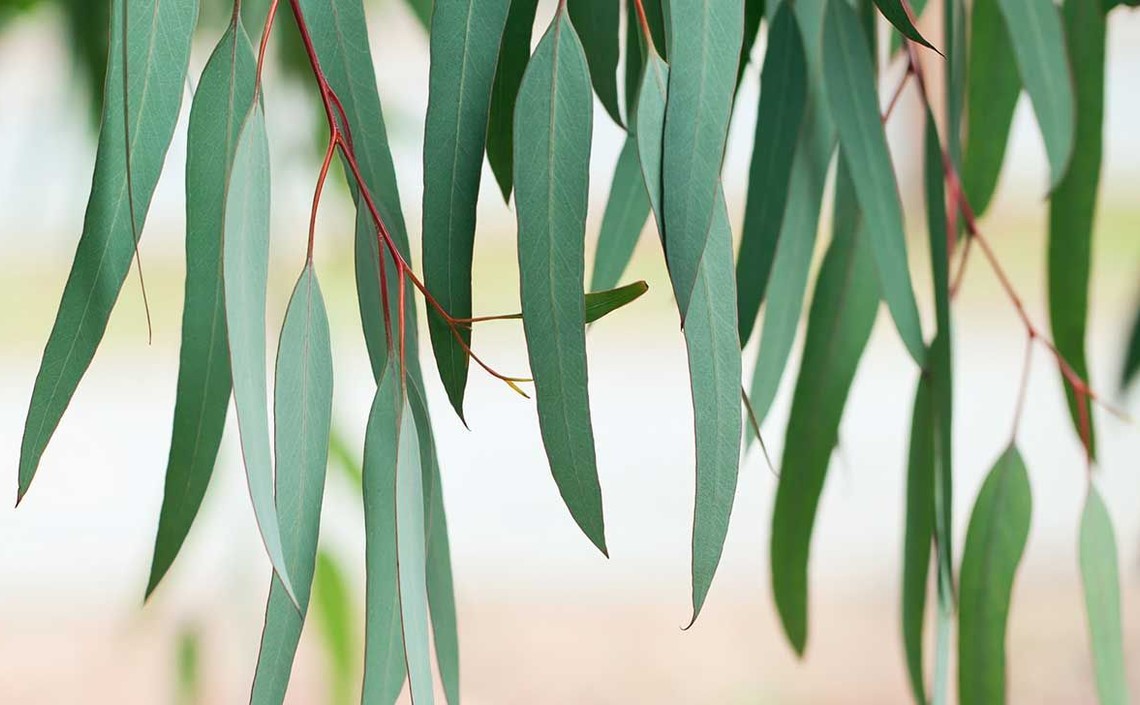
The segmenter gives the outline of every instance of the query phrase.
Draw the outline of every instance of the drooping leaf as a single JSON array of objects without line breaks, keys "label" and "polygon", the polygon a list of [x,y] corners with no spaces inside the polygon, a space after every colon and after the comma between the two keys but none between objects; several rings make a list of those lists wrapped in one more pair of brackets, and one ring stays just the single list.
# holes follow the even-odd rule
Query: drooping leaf
[{"label": "drooping leaf", "polygon": [[641,178],[637,150],[636,137],[631,135],[626,140],[617,162],[609,196],[599,234],[590,288],[594,291],[616,287],[629,263],[639,237],[649,215],[650,206],[647,193]]},{"label": "drooping leaf", "polygon": [[670,69],[664,133],[663,166],[662,170],[665,247],[670,276],[679,310],[684,321],[717,204],[717,195],[743,34],[743,0],[694,0],[690,2],[669,3],[670,39]]},{"label": "drooping leaf", "polygon": [[82,233],[32,393],[22,441],[18,469],[18,502],[25,495],[37,470],[42,455],[102,339],[112,309],[129,270],[180,109],[189,56],[191,34],[197,20],[198,2],[163,3],[156,0],[113,0],[102,122],[94,172]]},{"label": "drooping leaf", "polygon": [[404,0],[405,3],[419,22],[425,28],[429,28],[433,18],[433,4],[434,0]]},{"label": "drooping leaf", "polygon": [[[471,271],[476,222],[476,213],[492,85],[510,0],[436,0],[431,32],[431,65],[424,145],[423,239],[422,246],[424,282],[445,311],[458,319],[471,317]],[[468,353],[455,338],[453,330],[434,309],[429,309],[428,322],[432,345],[441,380],[456,413],[463,419],[463,401],[469,367]],[[460,335],[469,347],[470,330],[459,330]]]},{"label": "drooping leaf", "polygon": [[511,0],[509,11],[504,29],[490,103],[486,145],[487,159],[499,185],[504,201],[509,201],[513,183],[513,122],[518,90],[530,58],[531,39],[537,8],[538,0]]},{"label": "drooping leaf", "polygon": [[587,324],[592,323],[621,308],[626,306],[639,298],[649,290],[646,281],[638,281],[630,284],[608,290],[589,293],[585,297],[585,319]]},{"label": "drooping leaf", "polygon": [[584,272],[584,244],[592,131],[592,100],[585,54],[564,7],[560,7],[534,54],[520,88],[516,107],[514,157],[522,312],[532,375],[535,383],[540,428],[553,475],[571,515],[594,544],[606,554],[601,491],[598,480],[588,397],[584,299],[580,294]]},{"label": "drooping leaf", "polygon": [[187,142],[186,253],[186,276],[178,386],[162,507],[146,594],[150,595],[173,563],[197,514],[211,477],[223,432],[231,388],[222,283],[222,236],[225,187],[241,125],[253,97],[255,62],[252,45],[240,21],[233,21],[223,35],[203,71],[191,109]]},{"label": "drooping leaf", "polygon": [[1111,519],[1103,500],[1095,487],[1091,485],[1081,520],[1079,543],[1079,557],[1097,688],[1102,705],[1126,705],[1129,701],[1121,621],[1119,580],[1117,562],[1118,551]]},{"label": "drooping leaf", "polygon": [[223,250],[224,300],[229,343],[234,398],[246,475],[255,515],[271,563],[291,601],[298,603],[285,560],[278,516],[275,508],[267,400],[266,329],[266,306],[270,229],[270,177],[269,148],[263,110],[259,100],[249,109],[238,140],[225,198]]},{"label": "drooping leaf", "polygon": [[620,3],[615,0],[566,0],[569,16],[580,38],[588,62],[589,74],[598,98],[607,112],[618,125],[623,125],[619,105],[617,85],[617,72],[619,56],[620,21]]},{"label": "drooping leaf", "polygon": [[[902,47],[902,43],[904,39],[903,35],[896,27],[896,31],[891,33],[889,41],[889,56],[894,57]],[[909,3],[910,7],[913,12],[916,19],[921,18],[927,4],[927,0],[916,0]]]},{"label": "drooping leaf", "polygon": [[1073,91],[1073,80],[1066,49],[1064,32],[1059,11],[1051,0],[998,0],[998,5],[1004,18],[1021,80],[1031,100],[1043,138],[1051,170],[1050,189],[1055,188],[1067,172],[1073,151],[1075,136],[1075,101]]},{"label": "drooping leaf", "polygon": [[285,559],[295,590],[297,605],[290,599],[277,576],[272,578],[258,662],[254,678],[251,700],[252,705],[283,703],[308,606],[315,565],[330,435],[333,387],[332,356],[327,315],[317,277],[310,261],[303,269],[288,305],[279,344],[276,370],[274,412],[276,473],[274,478],[276,507],[282,527],[281,538]]},{"label": "drooping leaf", "polygon": [[879,285],[903,342],[914,360],[921,366],[925,355],[925,347],[908,267],[902,210],[879,111],[872,58],[857,15],[844,0],[829,0],[824,27],[824,80],[840,143],[851,170],[858,178],[853,179],[855,192],[865,219],[868,243],[875,261]]},{"label": "drooping leaf", "polygon": [[634,2],[626,2],[626,16],[624,80],[623,90],[625,117],[625,123],[628,130],[632,131],[635,127],[635,118],[637,99],[637,90],[640,84],[645,64],[648,48],[643,37],[643,32]]},{"label": "drooping leaf", "polygon": [[687,349],[694,415],[696,456],[696,490],[692,544],[693,622],[700,613],[721,557],[734,501],[740,458],[739,446],[742,430],[742,417],[740,399],[741,360],[734,308],[735,289],[730,222],[722,190],[718,192],[718,203],[698,270],[684,331]]},{"label": "drooping leaf", "polygon": [[324,653],[327,661],[330,685],[329,704],[334,705],[347,705],[351,702],[356,683],[359,654],[359,638],[356,631],[356,625],[361,620],[353,608],[355,603],[343,568],[333,554],[322,548],[318,550],[311,597],[312,613],[321,635]]},{"label": "drooping leaf", "polygon": [[841,159],[837,177],[835,226],[831,245],[824,259],[809,312],[803,360],[792,404],[773,515],[771,543],[771,572],[775,601],[786,633],[795,651],[802,655],[806,646],[808,611],[808,560],[815,517],[832,452],[837,443],[840,420],[859,360],[869,338],[878,306],[879,296],[866,221],[859,208],[848,161]]},{"label": "drooping leaf", "polygon": [[737,74],[736,90],[738,90],[745,70],[751,60],[752,51],[759,34],[759,29],[766,12],[766,0],[745,0],[744,7],[744,22],[743,37]]},{"label": "drooping leaf", "polygon": [[1122,390],[1126,389],[1136,378],[1140,370],[1140,305],[1138,305],[1132,326],[1122,368],[1120,386]]},{"label": "drooping leaf", "polygon": [[958,691],[961,705],[974,705],[1006,702],[1006,662],[1005,657],[1006,627],[1014,578],[1029,535],[1032,501],[1027,471],[1018,450],[1011,446],[997,462],[987,477],[980,491],[970,518],[961,570],[959,622]]},{"label": "drooping leaf", "polygon": [[[1051,195],[1048,256],[1048,289],[1050,320],[1054,344],[1076,374],[1089,380],[1086,350],[1092,240],[1103,148],[1106,19],[1099,0],[1065,0],[1063,11],[1069,57],[1072,63],[1077,105],[1074,152],[1066,174]],[[1087,441],[1089,456],[1096,457],[1096,447],[1091,402],[1087,397],[1082,400],[1083,412],[1069,384],[1063,383],[1074,427],[1083,442]]]},{"label": "drooping leaf", "polygon": [[958,169],[962,168],[962,126],[963,107],[967,99],[968,56],[967,51],[967,14],[965,0],[944,0],[943,5],[943,24],[945,36],[943,49],[946,57],[946,79],[945,88],[946,110],[946,147],[951,163]]},{"label": "drooping leaf", "polygon": [[901,0],[874,0],[874,3],[885,18],[905,37],[931,49],[937,51],[935,47],[921,35],[907,14],[906,7]]},{"label": "drooping leaf", "polygon": [[935,439],[935,418],[932,406],[930,375],[922,375],[919,381],[915,396],[911,428],[906,491],[906,510],[902,581],[902,631],[908,674],[915,703],[928,703],[924,675],[923,644],[928,576],[934,535]]},{"label": "drooping leaf", "polygon": [[807,100],[807,67],[802,38],[793,8],[784,3],[776,13],[769,30],[749,178],[748,194],[739,257],[736,264],[738,321],[742,347],[750,338],[771,272],[788,197],[790,176]]},{"label": "drooping leaf", "polygon": [[967,78],[967,119],[968,131],[962,177],[967,196],[976,215],[980,216],[986,211],[996,189],[1011,131],[1013,117],[1021,90],[1021,82],[1006,25],[998,7],[998,0],[976,0],[970,18],[969,68]]},{"label": "drooping leaf", "polygon": [[635,133],[637,141],[638,159],[651,208],[655,218],[660,240],[664,243],[664,217],[662,207],[662,153],[670,68],[652,46],[647,56],[645,69],[639,91]]}]

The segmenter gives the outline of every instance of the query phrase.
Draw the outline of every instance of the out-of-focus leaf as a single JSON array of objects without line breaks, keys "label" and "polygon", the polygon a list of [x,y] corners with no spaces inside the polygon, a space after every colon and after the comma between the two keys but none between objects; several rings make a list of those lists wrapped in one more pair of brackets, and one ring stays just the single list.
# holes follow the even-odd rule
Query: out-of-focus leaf
[{"label": "out-of-focus leaf", "polygon": [[425,29],[430,27],[433,17],[433,0],[404,0],[405,3],[419,22]]},{"label": "out-of-focus leaf", "polygon": [[670,28],[670,72],[664,134],[663,166],[662,170],[665,246],[671,281],[682,320],[686,317],[690,299],[717,206],[717,195],[743,34],[743,0],[694,0],[669,4]]},{"label": "out-of-focus leaf", "polygon": [[1125,356],[1121,374],[1121,382],[1120,386],[1122,390],[1126,389],[1136,378],[1140,370],[1140,304],[1138,304]]},{"label": "out-of-focus leaf", "polygon": [[224,298],[234,393],[242,451],[254,513],[272,565],[292,603],[298,603],[285,560],[278,516],[274,503],[273,474],[270,446],[267,395],[266,334],[266,305],[270,228],[270,177],[269,148],[263,109],[258,101],[249,110],[238,140],[226,194],[223,246]]},{"label": "out-of-focus leaf", "polygon": [[970,518],[961,570],[959,620],[958,694],[962,705],[974,705],[1006,702],[1006,664],[1005,653],[1006,627],[1014,578],[1029,535],[1032,506],[1031,492],[1026,468],[1016,448],[1010,447],[997,462],[982,486]]},{"label": "out-of-focus leaf", "polygon": [[[874,0],[874,3],[885,18],[905,37],[931,49],[937,51],[935,47],[920,34],[908,15],[902,0]],[[915,9],[916,14],[919,9]]]},{"label": "out-of-focus leaf", "polygon": [[[1088,380],[1086,346],[1092,239],[1101,168],[1104,124],[1105,39],[1106,21],[1100,0],[1065,0],[1063,11],[1069,58],[1072,63],[1077,105],[1074,152],[1066,174],[1051,196],[1048,256],[1048,290],[1050,321],[1055,345],[1076,374]],[[1089,455],[1095,458],[1096,448],[1091,402],[1087,397],[1081,401],[1082,411],[1070,386],[1063,381],[1073,425],[1082,441],[1087,440]],[[1082,414],[1086,421],[1082,431]]]},{"label": "out-of-focus leaf", "polygon": [[623,125],[619,105],[617,85],[617,72],[619,56],[620,21],[620,3],[615,0],[566,0],[569,16],[580,37],[588,63],[590,77],[597,95],[604,108],[618,125]]},{"label": "out-of-focus leaf", "polygon": [[353,609],[354,601],[345,572],[333,555],[323,548],[318,551],[312,589],[311,603],[313,616],[321,635],[329,672],[331,705],[346,705],[352,701],[355,688],[359,643],[355,625],[360,621]]},{"label": "out-of-focus leaf", "polygon": [[595,291],[615,287],[629,263],[639,237],[649,216],[650,206],[647,193],[640,175],[640,167],[635,136],[631,135],[626,140],[617,162],[609,196],[599,234],[590,288]]},{"label": "out-of-focus leaf", "polygon": [[1031,100],[1043,138],[1051,170],[1050,188],[1055,188],[1067,172],[1073,151],[1075,136],[1075,103],[1073,91],[1073,79],[1066,50],[1064,31],[1058,9],[1051,0],[998,0],[998,6],[1004,18],[1021,80]]},{"label": "out-of-focus leaf", "polygon": [[186,276],[179,372],[171,445],[167,465],[164,495],[146,594],[153,592],[175,559],[196,516],[210,480],[224,428],[231,387],[222,282],[222,236],[225,187],[241,125],[253,97],[255,62],[252,46],[240,21],[233,21],[223,35],[203,71],[191,110],[187,144],[186,187]]},{"label": "out-of-focus leaf", "polygon": [[1102,705],[1126,705],[1129,701],[1121,622],[1119,580],[1117,562],[1118,551],[1110,516],[1100,494],[1091,484],[1081,520],[1079,543],[1079,557],[1097,687]]},{"label": "out-of-focus leaf", "polygon": [[[889,56],[893,56],[898,53],[902,47],[903,35],[897,28],[896,31],[891,33],[889,41]],[[916,19],[921,17],[927,4],[927,0],[915,0],[909,3]]]},{"label": "out-of-focus leaf", "polygon": [[329,452],[331,464],[340,470],[345,478],[355,487],[359,488],[362,483],[362,464],[356,455],[350,448],[347,441],[334,424],[330,431]]},{"label": "out-of-focus leaf", "polygon": [[[104,98],[101,93],[105,87],[108,55],[110,11],[112,3],[86,0],[58,0],[64,15],[69,34],[68,46],[78,67],[82,70],[90,96],[92,127],[98,126]],[[15,0],[16,10],[29,9],[39,4],[36,0]],[[5,20],[5,8],[0,3],[0,24]]]},{"label": "out-of-focus leaf", "polygon": [[875,320],[879,299],[874,264],[866,231],[868,224],[860,211],[849,163],[842,157],[837,173],[835,226],[832,240],[821,269],[809,313],[803,359],[792,403],[773,515],[771,546],[771,571],[775,601],[786,633],[796,653],[803,655],[806,646],[808,613],[808,560],[815,517],[832,452],[837,443],[840,422],[852,381]]},{"label": "out-of-focus leaf", "polygon": [[509,201],[513,183],[513,142],[514,112],[519,87],[530,58],[530,47],[538,0],[511,0],[502,40],[491,96],[486,144],[487,159],[496,178],[505,201]]},{"label": "out-of-focus leaf", "polygon": [[735,284],[729,216],[722,191],[718,191],[718,202],[710,228],[705,252],[701,259],[684,329],[688,358],[694,415],[696,458],[696,490],[692,544],[693,622],[697,619],[706,598],[722,554],[734,500],[739,468],[742,421],[740,398],[741,360],[733,301]]},{"label": "out-of-focus leaf", "polygon": [[[424,144],[423,240],[422,247],[424,282],[445,311],[458,319],[471,317],[471,271],[476,222],[476,211],[487,128],[491,89],[510,0],[436,0],[431,32],[431,64]],[[469,367],[469,356],[446,321],[433,308],[429,308],[429,331],[440,378],[456,413],[463,419],[463,402]],[[459,330],[460,335],[469,347],[470,330]]]},{"label": "out-of-focus leaf", "polygon": [[564,7],[560,7],[532,58],[519,91],[515,119],[514,161],[522,311],[531,369],[535,385],[540,428],[553,475],[571,515],[594,544],[606,554],[601,490],[598,480],[588,397],[584,299],[580,294],[584,272],[584,244],[592,131],[592,100],[585,54]]},{"label": "out-of-focus leaf", "polygon": [[310,261],[302,271],[288,305],[279,343],[274,391],[275,493],[277,512],[283,528],[281,537],[286,563],[296,591],[295,605],[276,576],[272,578],[259,656],[252,689],[251,705],[280,704],[284,699],[308,606],[315,564],[328,455],[333,393],[333,366],[327,314],[317,277]]},{"label": "out-of-focus leaf", "polygon": [[785,3],[780,8],[770,26],[761,83],[761,88],[739,258],[736,265],[738,323],[742,347],[751,335],[772,269],[788,196],[791,171],[806,106],[808,71],[800,30],[792,8]]},{"label": "out-of-focus leaf", "polygon": [[759,34],[759,29],[766,12],[766,0],[745,0],[744,7],[744,21],[743,38],[737,74],[736,88],[738,91],[745,70],[751,60],[752,51]]},{"label": "out-of-focus leaf", "polygon": [[915,703],[927,703],[923,664],[923,643],[928,575],[934,535],[935,425],[932,405],[930,376],[922,375],[919,381],[915,396],[911,427],[906,494],[906,512],[902,580],[902,629],[907,668]]},{"label": "out-of-focus leaf", "polygon": [[[164,3],[153,0],[114,0],[102,119],[93,180],[82,233],[32,393],[20,451],[17,503],[26,495],[42,456],[102,338],[112,309],[129,270],[180,109],[189,56],[190,38],[199,11],[197,2]],[[130,27],[124,28],[124,14]]]},{"label": "out-of-focus leaf", "polygon": [[175,702],[181,705],[195,705],[202,702],[201,669],[201,647],[199,633],[192,627],[187,627],[180,632],[178,636],[176,658],[176,673]]},{"label": "out-of-focus leaf", "polygon": [[1021,90],[1021,83],[1008,32],[998,6],[998,0],[976,0],[970,18],[969,68],[966,88],[968,136],[962,177],[965,189],[975,214],[979,216],[985,212],[996,189],[1010,135],[1013,116]]},{"label": "out-of-focus leaf", "polygon": [[403,397],[398,366],[394,363],[386,367],[381,377],[371,410],[365,436],[363,489],[366,550],[365,650],[362,703],[390,705],[396,701],[405,681],[404,642],[402,633],[397,565],[397,500],[396,491],[397,457],[400,438]]},{"label": "out-of-focus leaf", "polygon": [[828,97],[842,148],[851,170],[858,177],[853,179],[855,192],[866,221],[866,237],[875,261],[879,285],[903,342],[914,360],[921,366],[925,355],[925,346],[908,267],[902,210],[879,111],[872,58],[857,16],[845,0],[828,0],[828,9],[824,25],[824,77]]}]

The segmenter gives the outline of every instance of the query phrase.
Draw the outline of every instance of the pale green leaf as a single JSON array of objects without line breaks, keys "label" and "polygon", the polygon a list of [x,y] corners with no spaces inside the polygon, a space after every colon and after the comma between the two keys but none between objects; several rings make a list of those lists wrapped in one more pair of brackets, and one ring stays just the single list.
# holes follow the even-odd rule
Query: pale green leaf
[{"label": "pale green leaf", "polygon": [[312,590],[311,603],[313,617],[320,632],[328,667],[330,686],[329,705],[347,705],[351,702],[356,685],[358,662],[360,657],[358,636],[355,628],[360,620],[354,609],[354,597],[351,592],[345,571],[333,554],[322,548],[317,553]]},{"label": "pale green leaf", "polygon": [[1091,484],[1082,517],[1079,540],[1079,557],[1098,693],[1101,705],[1126,705],[1129,701],[1120,609],[1121,602],[1117,562],[1118,556],[1116,541],[1110,515],[1098,491]]},{"label": "pale green leaf", "polygon": [[432,705],[433,695],[428,627],[429,623],[426,564],[427,559],[423,481],[419,438],[414,415],[409,407],[405,391],[400,417],[400,428],[396,452],[395,497],[398,589],[405,658],[412,701],[420,705]]}]

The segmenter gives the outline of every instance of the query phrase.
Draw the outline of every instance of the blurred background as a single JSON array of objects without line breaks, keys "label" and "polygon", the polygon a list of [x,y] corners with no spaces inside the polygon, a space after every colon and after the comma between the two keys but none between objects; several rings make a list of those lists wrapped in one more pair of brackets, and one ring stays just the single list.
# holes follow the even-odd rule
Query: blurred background
[{"label": "blurred background", "polygon": [[[548,473],[532,404],[476,370],[468,391],[468,432],[450,412],[426,347],[422,350],[441,458],[460,620],[462,686],[466,703],[888,703],[908,700],[898,618],[906,449],[916,372],[884,312],[855,381],[822,503],[812,553],[810,641],[803,662],[786,646],[770,597],[767,548],[775,479],[757,452],[746,457],[721,569],[700,622],[688,632],[693,447],[685,353],[656,237],[644,237],[625,279],[649,281],[649,295],[592,327],[589,337],[592,403],[612,559],[604,561],[574,526]],[[129,276],[99,353],[45,455],[35,487],[18,511],[0,508],[0,703],[230,703],[248,700],[270,575],[247,498],[233,415],[209,493],[181,558],[149,604],[142,601],[161,499],[174,399],[184,269],[182,252],[187,99],[140,244],[155,332],[149,347],[137,276]],[[81,228],[92,170],[96,121],[90,90],[102,80],[75,56],[104,51],[98,25],[103,0],[9,1],[0,5],[0,484],[13,492],[26,404]],[[1010,700],[1015,703],[1095,702],[1076,556],[1076,533],[1085,480],[1084,456],[1066,413],[1058,375],[1048,356],[1036,350],[1020,439],[1034,488],[1033,530],[1010,616]],[[1140,290],[1140,133],[1135,128],[1140,111],[1140,16],[1117,10],[1110,19],[1105,165],[1095,243],[1089,346],[1093,387],[1140,419],[1140,393],[1117,392],[1124,341]],[[956,527],[960,543],[981,478],[1007,443],[1024,352],[1025,333],[984,261],[975,257],[956,302]],[[329,471],[315,614],[306,627],[289,696],[292,703],[354,701],[363,639],[363,519],[351,472]],[[292,68],[283,21],[266,85],[275,175],[270,322],[278,327],[304,251],[309,202],[325,138],[307,75]],[[369,3],[372,45],[406,213],[417,259],[422,139],[428,69],[427,34],[400,0]],[[358,457],[373,386],[362,341],[351,273],[352,212],[343,182],[337,182],[320,213],[317,260],[332,318],[336,371],[337,468]],[[1036,321],[1045,326],[1046,162],[1028,102],[1022,98],[997,200],[982,224]],[[1140,698],[1140,428],[1096,410],[1101,457],[1097,472],[1119,539],[1125,635],[1133,693]],[[514,220],[485,169],[475,262],[476,314],[518,310]],[[889,129],[912,233],[911,254],[924,316],[931,310],[919,187],[921,111],[909,90]],[[726,184],[734,222],[741,220],[760,74],[753,64],[744,82],[728,150]],[[588,249],[592,249],[623,133],[597,108]],[[504,372],[525,372],[526,354],[518,324],[494,323],[476,330],[475,349]],[[205,0],[190,69],[195,83],[228,11],[219,0]],[[778,461],[795,376],[792,369],[764,428],[770,451]],[[882,94],[895,87],[902,66],[886,67]],[[937,2],[923,29],[939,37]]]}]

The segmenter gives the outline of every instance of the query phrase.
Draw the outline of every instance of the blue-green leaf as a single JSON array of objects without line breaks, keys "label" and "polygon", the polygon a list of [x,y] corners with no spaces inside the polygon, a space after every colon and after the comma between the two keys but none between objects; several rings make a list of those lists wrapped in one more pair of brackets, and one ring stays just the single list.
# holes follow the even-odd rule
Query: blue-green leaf
[{"label": "blue-green leaf", "polygon": [[398,589],[405,658],[412,701],[420,705],[432,705],[433,694],[430,658],[428,601],[427,590],[425,511],[420,443],[414,415],[410,409],[405,391],[401,411],[395,475],[396,533]]},{"label": "blue-green leaf", "polygon": [[958,691],[961,705],[981,705],[1004,703],[1006,698],[1006,627],[1014,579],[1029,535],[1032,506],[1031,492],[1026,468],[1018,451],[1012,445],[997,462],[987,477],[980,491],[970,518],[961,570],[959,624]]},{"label": "blue-green leaf", "polygon": [[514,111],[519,87],[530,58],[531,39],[537,8],[538,0],[511,0],[510,6],[503,34],[490,103],[486,145],[487,159],[499,185],[504,201],[509,201],[513,183],[513,129]]},{"label": "blue-green leaf", "polygon": [[255,63],[253,49],[240,21],[231,22],[203,71],[191,108],[187,147],[186,184],[186,275],[179,373],[170,451],[167,465],[164,495],[146,595],[155,589],[177,556],[200,506],[210,479],[222,437],[231,388],[222,283],[222,235],[225,180],[231,165],[241,123],[253,98]]},{"label": "blue-green leaf", "polygon": [[872,58],[858,18],[845,0],[830,0],[824,26],[824,74],[827,93],[840,141],[854,177],[855,192],[866,221],[866,234],[876,266],[879,284],[903,342],[914,360],[921,366],[925,355],[925,346],[908,267],[902,210],[879,110]]},{"label": "blue-green leaf", "polygon": [[588,193],[590,147],[592,136],[592,104],[587,65],[582,47],[564,7],[559,9],[550,27],[536,49],[523,80],[516,105],[514,155],[521,303],[530,363],[536,391],[539,422],[552,473],[572,516],[591,541],[605,554],[604,522],[589,404],[585,339],[585,306],[581,291],[584,269],[584,243]]},{"label": "blue-green leaf", "polygon": [[1101,705],[1126,705],[1129,701],[1121,622],[1119,580],[1117,562],[1118,551],[1110,516],[1100,494],[1091,484],[1081,520],[1079,543],[1079,557],[1098,693]]},{"label": "blue-green leaf", "polygon": [[650,207],[647,193],[640,175],[640,164],[638,159],[636,137],[631,135],[626,140],[618,159],[609,196],[599,234],[590,288],[594,291],[610,289],[616,286],[629,263],[641,232],[648,218]]},{"label": "blue-green leaf", "polygon": [[646,60],[646,66],[639,89],[635,133],[637,141],[638,159],[651,208],[654,214],[660,239],[664,242],[664,219],[662,207],[662,153],[670,68],[656,51],[650,47]]},{"label": "blue-green leaf", "polygon": [[129,270],[152,197],[179,114],[189,58],[190,41],[198,13],[198,2],[161,2],[157,0],[114,0],[110,11],[111,23],[102,122],[91,189],[82,233],[32,393],[22,441],[18,471],[18,502],[25,495],[37,470],[42,455],[102,339],[112,309]]},{"label": "blue-green leaf", "polygon": [[274,390],[275,486],[276,509],[283,528],[281,536],[284,555],[296,592],[296,606],[276,576],[272,579],[251,699],[253,705],[283,703],[307,610],[316,558],[329,445],[333,391],[333,372],[327,313],[313,266],[308,262],[299,277],[285,315],[278,352]]},{"label": "blue-green leaf", "polygon": [[433,0],[404,0],[406,5],[423,27],[428,28],[432,20],[433,14]]},{"label": "blue-green leaf", "polygon": [[620,30],[620,3],[615,0],[564,0],[571,20],[579,35],[587,59],[590,78],[599,99],[606,111],[618,125],[623,125],[619,105],[617,85],[617,71],[619,58]]},{"label": "blue-green leaf", "polygon": [[938,50],[921,35],[910,19],[905,6],[901,0],[874,0],[875,4],[884,17],[905,37],[936,51]]}]

